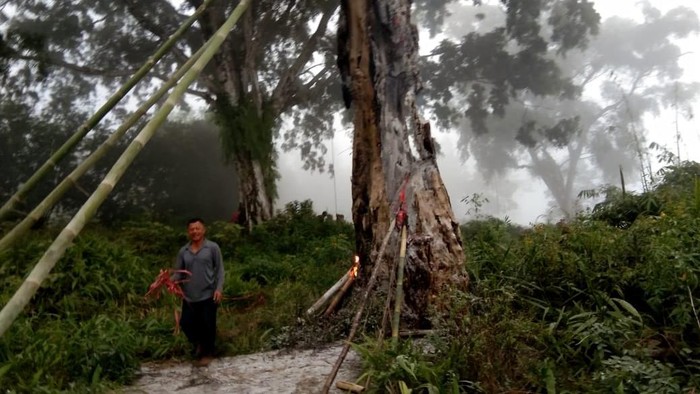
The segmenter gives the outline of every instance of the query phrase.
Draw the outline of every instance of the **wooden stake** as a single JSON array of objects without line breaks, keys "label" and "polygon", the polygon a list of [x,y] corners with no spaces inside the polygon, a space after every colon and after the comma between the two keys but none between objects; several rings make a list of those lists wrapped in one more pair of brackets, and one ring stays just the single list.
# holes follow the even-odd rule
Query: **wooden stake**
[{"label": "wooden stake", "polygon": [[[391,304],[393,300],[393,293],[389,290],[395,287],[396,278],[395,275],[389,275],[389,284],[387,290],[387,294],[384,308],[382,316],[382,320],[380,329],[377,335],[377,341],[381,344],[384,339],[385,335],[387,331],[387,326],[389,323]],[[389,272],[394,272],[396,262],[392,262],[389,268]]]},{"label": "wooden stake", "polygon": [[348,391],[356,393],[360,393],[364,391],[365,387],[350,382],[342,381],[337,381],[335,386],[339,389]]}]

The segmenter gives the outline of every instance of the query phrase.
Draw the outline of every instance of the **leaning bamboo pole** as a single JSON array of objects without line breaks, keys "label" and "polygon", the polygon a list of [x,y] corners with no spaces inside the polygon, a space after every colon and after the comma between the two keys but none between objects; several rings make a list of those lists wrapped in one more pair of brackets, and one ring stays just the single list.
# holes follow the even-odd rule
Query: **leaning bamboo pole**
[{"label": "leaning bamboo pole", "polygon": [[50,170],[78,144],[88,132],[94,128],[102,119],[155,65],[161,58],[165,56],[203,12],[213,0],[206,0],[161,46],[132,76],[129,80],[122,85],[87,121],[83,123],[69,139],[57,150],[51,156],[47,161],[38,168],[35,172],[0,208],[0,221],[5,220],[16,207]]},{"label": "leaning bamboo pole", "polygon": [[192,66],[205,50],[207,44],[205,44],[184,64],[145,102],[113,133],[91,154],[82,162],[67,176],[19,223],[0,239],[0,252],[7,249],[30,230],[32,226],[58,202],[61,198],[72,186],[77,185],[77,181],[116,145],[126,132],[137,123],[139,119],[169,91]]},{"label": "leaning bamboo pole", "polygon": [[230,31],[249,5],[250,0],[241,0],[225,23],[220,27],[201,56],[187,73],[183,76],[182,80],[175,88],[163,105],[122,154],[95,191],[53,242],[20,287],[0,312],[0,336],[1,338],[47,277],[52,269],[68,247],[92,217],[141,150],[154,134],[158,127],[162,124],[177,102],[184,94],[189,86],[216,53]]}]

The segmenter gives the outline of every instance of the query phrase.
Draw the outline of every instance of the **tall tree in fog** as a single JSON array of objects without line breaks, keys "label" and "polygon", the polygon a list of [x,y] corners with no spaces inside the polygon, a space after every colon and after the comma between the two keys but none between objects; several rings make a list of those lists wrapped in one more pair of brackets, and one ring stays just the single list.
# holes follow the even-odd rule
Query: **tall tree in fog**
[{"label": "tall tree in fog", "polygon": [[[338,81],[332,57],[335,46],[327,27],[338,4],[328,0],[281,2],[255,1],[190,93],[204,100],[216,115],[224,148],[240,177],[240,206],[245,218],[256,224],[271,217],[275,190],[276,171],[273,138],[278,129],[280,115],[294,109],[294,124],[299,132],[289,136],[288,147],[303,146],[305,153],[320,145],[319,135],[330,132],[332,118],[327,112],[338,100],[329,100],[328,88]],[[113,87],[132,73],[181,22],[185,13],[201,4],[201,0],[181,1],[179,8],[168,0],[140,1],[131,0],[80,2],[59,2],[43,0],[10,0],[3,3],[15,6],[12,15],[2,15],[6,32],[0,45],[6,78],[2,93],[17,100],[28,100],[39,108],[45,107],[53,114],[69,108],[85,106],[97,93],[95,86]],[[185,39],[156,69],[155,79],[164,78],[177,65],[181,64],[219,28],[236,3],[216,0]],[[323,158],[309,154],[310,165],[323,165]],[[145,83],[136,91],[142,95],[153,86]]]},{"label": "tall tree in fog", "polygon": [[[46,149],[57,149],[75,128],[79,126],[84,119],[80,114],[72,113],[68,116],[49,119],[33,112],[32,108],[23,102],[10,100],[0,96],[0,153],[0,201],[7,201],[16,189],[29,178],[41,163],[37,158],[36,152]],[[55,167],[53,173],[37,188],[36,193],[29,195],[28,202],[32,206],[38,203],[44,195],[50,192],[55,183],[59,181],[70,171],[70,167],[81,157],[74,152]],[[76,206],[76,198],[84,198],[84,194],[73,191],[58,209],[69,209]]]},{"label": "tall tree in fog", "polygon": [[[163,220],[200,216],[210,219],[228,219],[235,206],[237,187],[236,178],[231,176],[231,169],[221,161],[223,155],[216,127],[210,122],[201,120],[188,122],[170,122],[165,124],[162,131],[145,148],[115,189],[111,199],[105,203],[100,211],[100,218],[110,220],[146,213]],[[36,113],[25,103],[0,99],[0,165],[0,200],[5,201],[17,187],[29,177],[40,163],[35,152],[58,147],[84,119],[78,113],[72,118],[66,117],[61,121],[51,121]],[[116,149],[108,159],[80,179],[77,189],[68,193],[50,213],[72,212],[79,208],[91,190],[96,186],[122,149]],[[87,138],[79,149],[55,168],[50,178],[41,183],[35,193],[30,194],[28,202],[32,207],[49,193],[54,184],[61,180],[93,145],[101,143],[101,139]]]},{"label": "tall tree in fog", "polygon": [[[369,2],[345,0],[342,5],[338,31],[338,63],[344,83],[345,103],[353,107],[354,134],[353,138],[352,201],[357,247],[365,272],[374,272],[382,257],[391,262],[398,258],[400,244],[398,234],[390,225],[395,216],[397,227],[406,226],[409,240],[406,251],[406,296],[402,316],[402,323],[415,327],[429,324],[428,313],[430,307],[439,307],[441,299],[439,295],[446,288],[465,288],[467,280],[459,227],[454,218],[449,199],[437,166],[435,146],[430,130],[430,124],[423,119],[416,106],[416,94],[420,89],[417,29],[411,21],[411,5],[409,0],[374,0]],[[392,230],[394,235],[388,249],[383,251],[383,241]],[[384,279],[393,273],[384,268]],[[413,141],[416,149],[412,151],[409,141]]]},{"label": "tall tree in fog", "polygon": [[[549,43],[547,59],[551,68],[523,67],[512,64],[509,52],[498,53],[482,43],[499,40],[510,16],[498,7],[455,9],[457,21],[448,22],[448,31],[452,37],[470,36],[474,45],[460,47],[449,42],[443,43],[439,61],[430,61],[436,76],[433,95],[436,110],[446,127],[457,126],[460,131],[459,146],[464,158],[473,157],[487,176],[493,177],[518,168],[525,168],[544,182],[564,216],[572,215],[576,209],[576,193],[582,189],[595,187],[601,182],[615,182],[621,165],[629,176],[641,168],[646,136],[642,119],[645,114],[658,114],[663,107],[684,108],[697,93],[699,85],[678,82],[681,72],[678,62],[682,53],[672,40],[698,31],[698,18],[691,10],[681,7],[663,14],[644,2],[643,7],[645,20],[640,23],[620,17],[610,18],[600,26],[600,33],[585,47],[569,51],[563,56],[563,46]],[[540,18],[557,19],[562,10],[547,7]],[[558,34],[556,29],[543,29],[537,36],[553,41]],[[533,82],[524,89],[523,81]],[[455,74],[455,69],[467,71]],[[510,53],[517,52],[512,46]]]},{"label": "tall tree in fog", "polygon": [[[413,325],[425,324],[429,306],[439,307],[439,293],[447,287],[459,287],[466,284],[459,230],[435,160],[436,150],[429,123],[422,118],[415,105],[422,87],[417,60],[417,31],[410,21],[410,1],[375,0],[370,2],[343,1],[338,33],[338,62],[344,82],[344,98],[354,111],[353,165],[353,216],[359,253],[365,262],[375,263],[381,243],[397,210],[406,209],[410,243],[406,252],[407,298],[403,314]],[[507,74],[512,78],[492,88],[491,95],[498,100],[472,95],[470,110],[475,111],[486,104],[504,107],[515,90],[538,89],[543,92],[566,92],[573,96],[574,86],[566,81],[553,61],[548,59],[547,45],[539,36],[540,24],[545,23],[558,33],[553,40],[564,51],[585,43],[588,35],[597,25],[597,16],[587,2],[533,1],[503,2],[508,16],[505,28],[485,40],[474,36],[465,36],[461,42],[444,43],[436,50],[448,65],[444,68],[431,67],[426,74],[433,98],[442,95],[448,102],[452,83],[443,83],[449,76],[435,79],[431,73],[451,72],[453,78],[469,77],[476,71],[486,73],[495,69],[492,64],[485,64],[483,57],[494,55],[499,60],[523,69]],[[559,14],[543,23],[539,17],[542,3]],[[395,241],[386,254],[389,261],[398,254],[399,243]],[[509,52],[507,45],[512,42],[519,46],[519,51]],[[471,50],[474,45],[484,45],[481,52]],[[470,61],[473,69],[463,65]]]}]

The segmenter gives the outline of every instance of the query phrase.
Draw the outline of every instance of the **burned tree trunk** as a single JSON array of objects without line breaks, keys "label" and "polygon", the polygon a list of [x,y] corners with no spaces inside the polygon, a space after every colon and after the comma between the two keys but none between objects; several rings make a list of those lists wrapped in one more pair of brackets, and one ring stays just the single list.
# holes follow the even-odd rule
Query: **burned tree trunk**
[{"label": "burned tree trunk", "polygon": [[[419,89],[417,29],[410,21],[410,0],[396,0],[346,1],[342,3],[338,35],[338,64],[343,80],[346,105],[354,104],[353,172],[352,177],[353,219],[355,226],[357,249],[367,272],[371,269],[371,261],[376,260],[378,249],[392,219],[399,209],[399,196],[404,190],[409,238],[405,274],[405,303],[401,313],[404,324],[414,327],[426,326],[429,306],[440,308],[438,295],[446,288],[465,288],[468,282],[458,224],[454,220],[450,202],[436,163],[434,143],[430,133],[430,126],[416,110],[415,96]],[[384,262],[397,258],[399,247],[397,230]]]}]

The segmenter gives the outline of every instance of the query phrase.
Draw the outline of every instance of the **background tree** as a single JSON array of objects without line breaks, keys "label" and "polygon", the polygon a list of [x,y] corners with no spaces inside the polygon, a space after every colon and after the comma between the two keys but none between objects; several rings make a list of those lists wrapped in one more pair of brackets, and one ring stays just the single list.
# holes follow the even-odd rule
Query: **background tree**
[{"label": "background tree", "polygon": [[[316,51],[328,53],[332,47],[327,25],[336,8],[335,2],[311,0],[284,4],[273,1],[259,1],[254,3],[198,83],[189,93],[204,100],[215,113],[226,154],[240,176],[240,202],[246,218],[255,224],[272,216],[272,204],[276,194],[274,186],[276,174],[273,138],[278,129],[280,115],[293,108],[299,111],[294,125],[305,125],[308,133],[288,145],[293,148],[304,142],[319,146],[320,141],[308,142],[307,138],[330,132],[332,118],[318,113],[331,96],[327,91],[332,82],[334,69],[331,56],[315,56]],[[38,0],[5,2],[13,6],[12,13],[4,15],[6,32],[2,47],[8,66],[3,90],[30,103],[58,110],[55,100],[65,107],[86,106],[96,93],[95,86],[113,87],[132,72],[179,25],[188,9],[199,6],[202,1],[194,0],[174,4],[165,0],[144,3],[132,0],[60,3]],[[154,71],[155,79],[163,79],[176,64],[180,64],[218,28],[235,4],[221,0],[216,0],[181,44]],[[135,101],[151,89],[152,84],[142,84],[136,92]],[[312,158],[312,165],[323,165],[322,159]],[[312,59],[316,67],[306,66]]]},{"label": "background tree", "polygon": [[[59,147],[72,132],[85,119],[84,115],[72,111],[61,117],[55,116],[47,116],[42,113],[38,113],[21,101],[17,102],[0,96],[0,142],[0,169],[0,200],[6,201],[19,186],[28,179],[37,168],[48,156],[43,155]],[[56,166],[51,176],[42,183],[28,198],[28,207],[37,204],[70,170],[72,165],[80,159],[80,152],[74,152],[70,156]],[[78,201],[86,196],[80,191],[74,189],[56,209],[60,211],[76,207]]]},{"label": "background tree", "polygon": [[205,120],[183,120],[166,123],[160,132],[150,141],[114,190],[112,196],[103,206],[100,212],[100,218],[108,222],[126,219],[143,213],[163,222],[183,223],[187,218],[198,216],[209,222],[216,220],[228,220],[237,207],[238,185],[236,177],[231,175],[232,170],[230,165],[226,165],[223,160],[224,155],[219,140],[218,128],[212,122]]},{"label": "background tree", "polygon": [[[210,120],[184,121],[165,123],[162,131],[144,149],[100,211],[100,218],[106,221],[124,220],[139,214],[147,214],[156,219],[167,222],[197,215],[209,220],[228,220],[235,209],[238,196],[236,178],[231,176],[231,167],[225,165],[217,128]],[[84,119],[83,115],[66,116],[62,122],[52,122],[43,114],[34,114],[31,108],[21,102],[11,102],[0,100],[0,138],[3,142],[0,146],[0,199],[6,200],[21,182],[25,181],[45,158],[41,154],[48,154],[54,148],[60,145]],[[76,210],[99,182],[109,166],[124,148],[125,142],[112,152],[111,156],[102,160],[100,165],[80,180],[78,189],[70,191],[61,202],[46,216],[67,214]],[[91,151],[94,144],[101,144],[101,135],[86,139],[73,154],[56,168],[51,177],[29,196],[28,206],[33,206],[47,194],[53,186],[72,170],[72,165],[81,160],[86,151]],[[192,193],[192,188],[198,192]]]},{"label": "background tree", "polygon": [[[542,54],[547,59],[542,69],[550,73],[540,73],[537,67],[516,67],[518,57],[505,52],[496,55],[488,43],[501,40],[510,16],[508,11],[495,6],[476,9],[466,7],[458,8],[446,31],[452,38],[443,43],[438,62],[431,59],[430,66],[437,74],[433,96],[436,113],[442,115],[444,127],[456,127],[460,132],[459,146],[464,159],[473,157],[487,178],[525,167],[546,185],[560,211],[569,218],[577,209],[576,195],[579,190],[597,187],[600,182],[619,183],[619,167],[623,167],[629,181],[646,163],[645,153],[646,137],[643,116],[657,113],[664,107],[676,106],[681,112],[689,110],[687,105],[697,94],[698,84],[677,82],[682,73],[678,63],[681,51],[671,39],[684,37],[698,30],[698,18],[691,10],[681,7],[663,14],[646,3],[642,8],[645,19],[642,23],[618,17],[608,19],[600,27],[600,32],[586,48],[575,48],[563,54],[564,44],[557,44],[557,28],[551,26],[537,35],[551,42]],[[554,1],[552,7],[545,7],[539,19],[558,20],[562,11]],[[455,46],[451,40],[457,40],[471,26],[463,20],[473,21],[472,30],[466,36],[471,45]],[[455,73],[453,69],[466,70],[463,74]]]}]

